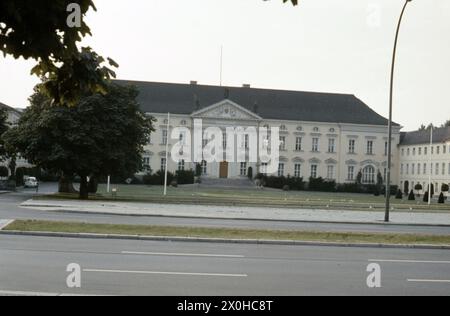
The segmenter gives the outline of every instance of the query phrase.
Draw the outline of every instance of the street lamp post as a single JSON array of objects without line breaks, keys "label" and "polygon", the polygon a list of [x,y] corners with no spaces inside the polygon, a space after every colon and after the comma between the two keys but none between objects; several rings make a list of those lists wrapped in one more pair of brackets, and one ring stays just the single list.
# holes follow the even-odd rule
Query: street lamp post
[{"label": "street lamp post", "polygon": [[389,120],[388,125],[388,164],[387,169],[386,200],[386,205],[385,222],[390,222],[390,209],[391,187],[391,179],[392,157],[392,127],[393,105],[393,95],[394,83],[395,65],[398,39],[402,20],[407,6],[412,0],[406,0],[401,13],[398,23],[394,45],[391,71],[390,94]]}]

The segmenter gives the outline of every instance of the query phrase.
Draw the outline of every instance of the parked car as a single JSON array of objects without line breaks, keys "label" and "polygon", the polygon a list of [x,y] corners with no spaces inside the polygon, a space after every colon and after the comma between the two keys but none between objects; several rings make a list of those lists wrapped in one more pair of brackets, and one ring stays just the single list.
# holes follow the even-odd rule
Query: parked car
[{"label": "parked car", "polygon": [[25,179],[24,187],[27,188],[36,188],[40,185],[39,184],[38,180],[34,177],[29,177]]}]

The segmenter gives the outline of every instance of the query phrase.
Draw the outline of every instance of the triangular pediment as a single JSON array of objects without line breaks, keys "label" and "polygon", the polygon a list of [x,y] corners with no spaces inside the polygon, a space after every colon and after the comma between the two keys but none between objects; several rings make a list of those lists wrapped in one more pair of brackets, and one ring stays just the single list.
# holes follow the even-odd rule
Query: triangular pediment
[{"label": "triangular pediment", "polygon": [[192,116],[198,118],[210,118],[219,119],[242,120],[261,120],[262,118],[256,114],[250,111],[236,103],[227,99],[220,102],[193,113]]}]

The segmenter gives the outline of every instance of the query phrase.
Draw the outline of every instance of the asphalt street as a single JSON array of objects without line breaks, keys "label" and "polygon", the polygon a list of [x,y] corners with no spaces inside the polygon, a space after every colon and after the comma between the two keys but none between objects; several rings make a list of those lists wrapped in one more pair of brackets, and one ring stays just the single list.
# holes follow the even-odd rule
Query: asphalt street
[{"label": "asphalt street", "polygon": [[[411,226],[397,225],[349,224],[318,223],[248,220],[234,220],[168,217],[136,216],[112,215],[90,214],[81,214],[57,211],[59,212],[33,210],[20,207],[20,204],[36,195],[36,190],[28,189],[13,193],[0,194],[0,219],[29,219],[63,221],[83,222],[113,224],[150,225],[173,226],[188,226],[218,228],[266,229],[283,230],[306,230],[340,232],[367,232],[390,233],[409,233],[432,234],[446,235],[450,234],[450,228],[437,226]],[[43,184],[40,188],[40,194],[45,194],[55,192],[56,188],[56,184]]]},{"label": "asphalt street", "polygon": [[[0,295],[72,294],[89,295],[129,295],[226,296],[259,295],[264,296],[287,295],[450,295],[450,251],[352,248],[210,244],[206,243],[184,243],[137,241],[97,240],[8,236],[0,236]],[[367,265],[377,262],[381,268],[381,288],[370,289],[366,282],[368,276]],[[65,281],[69,275],[66,269],[73,262],[81,267],[81,288],[68,288]]]}]

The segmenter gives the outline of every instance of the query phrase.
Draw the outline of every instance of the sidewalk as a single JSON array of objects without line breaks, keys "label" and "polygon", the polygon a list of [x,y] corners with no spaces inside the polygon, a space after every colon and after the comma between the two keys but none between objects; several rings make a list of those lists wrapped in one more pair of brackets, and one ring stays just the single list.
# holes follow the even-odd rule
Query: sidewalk
[{"label": "sidewalk", "polygon": [[[384,216],[384,212],[364,211],[305,210],[301,209],[271,208],[245,207],[181,205],[167,204],[137,203],[123,202],[80,201],[71,200],[28,200],[20,206],[43,211],[54,211],[135,216],[155,216],[201,218],[228,219],[256,220],[291,221],[314,222],[355,223],[382,223]],[[450,226],[450,213],[422,213],[392,212],[391,217],[392,224]]]}]

